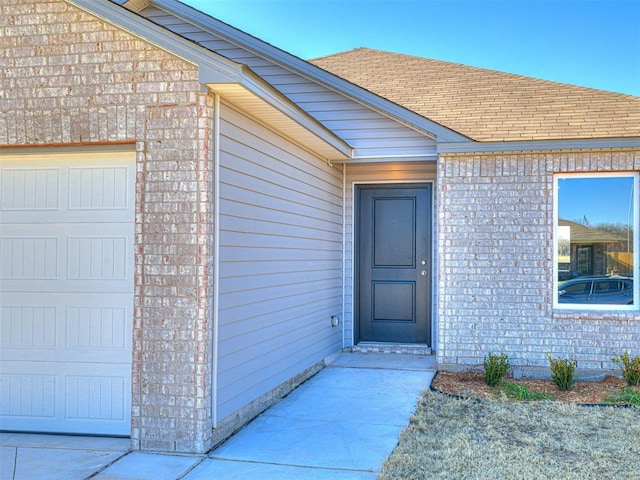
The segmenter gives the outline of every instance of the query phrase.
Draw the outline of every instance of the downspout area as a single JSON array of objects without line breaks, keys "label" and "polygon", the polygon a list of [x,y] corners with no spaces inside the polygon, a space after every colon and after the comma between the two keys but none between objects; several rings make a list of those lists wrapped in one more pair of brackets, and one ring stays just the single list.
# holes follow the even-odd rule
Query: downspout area
[{"label": "downspout area", "polygon": [[218,421],[217,414],[217,396],[218,358],[219,314],[219,265],[220,237],[219,216],[220,198],[219,189],[220,183],[219,179],[220,169],[220,95],[214,92],[213,125],[213,183],[213,219],[214,223],[213,228],[213,271],[212,276],[213,280],[212,305],[212,338],[211,357],[212,367],[211,394],[212,404],[211,406],[212,424],[213,429],[217,428]]},{"label": "downspout area", "polygon": [[345,296],[347,287],[347,270],[346,272],[347,265],[346,261],[347,255],[347,242],[346,235],[347,229],[346,222],[347,208],[346,204],[347,192],[347,165],[345,161],[342,166],[342,208],[343,212],[342,225],[342,303],[341,327],[342,331],[341,337],[342,349],[346,348],[345,334],[346,306],[346,300]]}]

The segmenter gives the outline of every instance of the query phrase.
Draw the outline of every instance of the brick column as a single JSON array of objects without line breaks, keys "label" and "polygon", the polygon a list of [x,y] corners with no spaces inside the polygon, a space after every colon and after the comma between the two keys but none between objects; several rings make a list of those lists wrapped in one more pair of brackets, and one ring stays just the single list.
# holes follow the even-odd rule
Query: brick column
[{"label": "brick column", "polygon": [[194,104],[146,107],[144,141],[139,144],[136,238],[136,290],[134,323],[132,426],[132,448],[141,450],[202,453],[211,448],[211,307],[211,248],[213,229],[211,193],[213,174],[211,143],[213,119],[211,97],[201,93]]}]

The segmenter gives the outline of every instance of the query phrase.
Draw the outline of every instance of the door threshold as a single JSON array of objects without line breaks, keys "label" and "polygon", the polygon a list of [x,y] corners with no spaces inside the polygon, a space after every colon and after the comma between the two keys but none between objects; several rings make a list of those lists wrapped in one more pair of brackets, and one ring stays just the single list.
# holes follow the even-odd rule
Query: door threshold
[{"label": "door threshold", "polygon": [[431,347],[425,344],[405,344],[397,343],[375,342],[361,342],[351,347],[351,352],[368,353],[378,353],[401,354],[424,355],[432,355],[432,351]]}]

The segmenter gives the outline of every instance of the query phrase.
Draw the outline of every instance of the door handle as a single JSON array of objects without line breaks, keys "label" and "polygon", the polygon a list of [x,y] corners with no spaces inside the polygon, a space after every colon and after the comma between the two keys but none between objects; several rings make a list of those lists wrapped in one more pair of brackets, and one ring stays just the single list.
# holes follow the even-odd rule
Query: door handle
[{"label": "door handle", "polygon": [[427,276],[427,272],[426,270],[422,270],[420,273],[420,274],[422,277],[426,277]]}]

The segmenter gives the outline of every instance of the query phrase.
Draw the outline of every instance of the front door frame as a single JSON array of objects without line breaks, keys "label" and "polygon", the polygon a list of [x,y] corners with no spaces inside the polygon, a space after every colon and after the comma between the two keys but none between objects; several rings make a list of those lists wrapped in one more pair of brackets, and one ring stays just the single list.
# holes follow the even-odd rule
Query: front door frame
[{"label": "front door frame", "polygon": [[375,181],[359,180],[351,182],[352,213],[351,230],[352,296],[351,305],[353,314],[352,319],[352,346],[360,343],[359,333],[360,329],[359,320],[359,274],[358,269],[359,247],[358,228],[360,212],[358,189],[362,186],[369,185],[382,187],[386,185],[405,185],[409,186],[430,185],[431,217],[430,221],[431,227],[431,242],[430,249],[431,259],[429,270],[431,277],[430,305],[428,323],[430,342],[429,346],[433,351],[436,347],[437,339],[436,323],[437,299],[435,293],[437,289],[437,256],[436,239],[438,234],[436,221],[437,217],[436,188],[436,181],[432,178],[421,180]]}]

